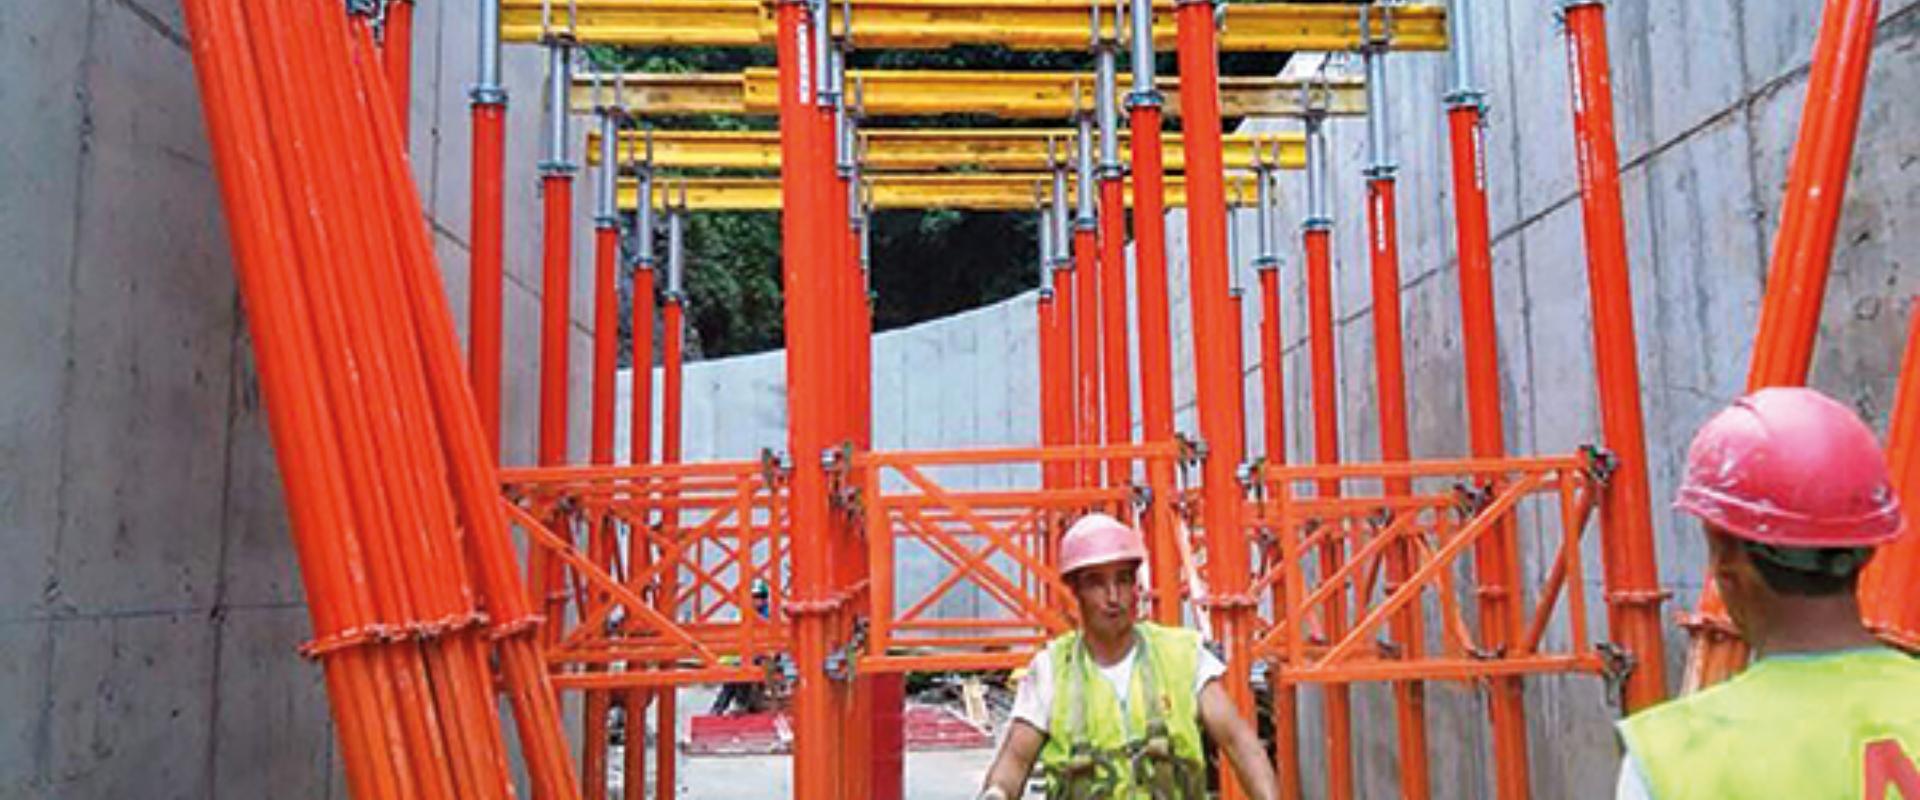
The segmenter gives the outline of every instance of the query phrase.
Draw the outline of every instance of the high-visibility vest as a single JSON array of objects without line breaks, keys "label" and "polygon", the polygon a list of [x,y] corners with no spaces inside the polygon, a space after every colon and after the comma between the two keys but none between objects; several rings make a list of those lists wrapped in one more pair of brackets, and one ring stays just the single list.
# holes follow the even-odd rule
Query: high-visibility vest
[{"label": "high-visibility vest", "polygon": [[1640,712],[1621,723],[1619,729],[1654,798],[1661,800],[1776,798],[1854,800],[1920,800],[1920,766],[1913,762],[1920,746],[1920,661],[1891,649],[1873,648],[1824,654],[1776,656],[1759,660],[1733,679],[1705,691]]},{"label": "high-visibility vest", "polygon": [[1048,648],[1054,683],[1048,738],[1039,756],[1050,799],[1069,800],[1084,798],[1205,798],[1206,769],[1193,686],[1198,666],[1199,635],[1189,630],[1136,623],[1137,648],[1125,713],[1109,681],[1100,675],[1076,631],[1052,640]]}]

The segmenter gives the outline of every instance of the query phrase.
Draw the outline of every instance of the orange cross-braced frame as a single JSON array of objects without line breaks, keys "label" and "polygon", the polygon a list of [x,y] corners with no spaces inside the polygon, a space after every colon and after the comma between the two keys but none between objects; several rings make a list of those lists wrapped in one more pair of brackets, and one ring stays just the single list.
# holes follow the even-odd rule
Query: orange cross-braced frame
[{"label": "orange cross-braced frame", "polygon": [[[1271,595],[1270,614],[1254,644],[1255,656],[1275,664],[1281,683],[1341,683],[1400,679],[1461,680],[1536,673],[1604,672],[1608,661],[1589,642],[1579,542],[1606,485],[1605,456],[1587,453],[1564,457],[1487,459],[1332,466],[1269,467],[1257,473],[1256,495],[1243,518],[1265,551],[1252,587],[1256,596]],[[1538,497],[1557,504],[1557,537],[1542,531],[1542,538],[1556,547],[1528,620],[1524,638],[1503,652],[1481,649],[1460,605],[1456,571],[1461,556],[1498,534],[1525,500]],[[1426,653],[1424,636],[1386,646],[1376,641],[1396,613],[1422,604],[1429,592],[1437,599],[1440,650]],[[1353,490],[1354,485],[1382,486],[1387,480],[1454,484],[1456,490],[1384,497]],[[1405,544],[1414,565],[1403,581],[1375,592],[1379,569],[1396,544]],[[1319,621],[1333,602],[1358,602],[1353,622],[1333,630]],[[1547,628],[1562,606],[1569,633],[1565,650],[1543,650]],[[1312,574],[1303,562],[1329,546],[1347,557],[1330,570]],[[1340,497],[1295,496],[1299,487],[1320,485],[1337,481],[1345,490]],[[1511,613],[1525,615],[1524,606],[1515,603]]]}]

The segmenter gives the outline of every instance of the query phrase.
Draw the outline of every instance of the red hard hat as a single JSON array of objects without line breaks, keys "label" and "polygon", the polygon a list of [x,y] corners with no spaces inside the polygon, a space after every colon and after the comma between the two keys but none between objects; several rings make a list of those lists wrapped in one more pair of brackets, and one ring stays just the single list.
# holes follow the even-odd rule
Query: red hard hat
[{"label": "red hard hat", "polygon": [[1134,528],[1106,514],[1092,513],[1082,517],[1073,524],[1062,538],[1060,546],[1059,569],[1063,576],[1083,568],[1123,561],[1145,561],[1147,553],[1143,538]]},{"label": "red hard hat", "polygon": [[1752,393],[1716,415],[1699,430],[1689,449],[1687,471],[1673,506],[1742,539],[1786,548],[1849,548],[1877,546],[1901,535],[1904,518],[1875,434],[1847,407],[1816,391],[1803,388],[1769,388]]}]

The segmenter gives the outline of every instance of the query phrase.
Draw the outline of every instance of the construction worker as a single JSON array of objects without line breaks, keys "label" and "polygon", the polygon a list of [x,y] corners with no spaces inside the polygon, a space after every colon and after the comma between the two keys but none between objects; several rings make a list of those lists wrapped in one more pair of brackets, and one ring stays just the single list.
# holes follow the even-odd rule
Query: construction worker
[{"label": "construction worker", "polygon": [[1044,773],[1048,798],[1206,798],[1207,777],[1201,729],[1223,747],[1249,797],[1261,800],[1275,797],[1275,779],[1254,729],[1237,712],[1218,680],[1226,668],[1195,632],[1137,621],[1138,571],[1147,554],[1142,536],[1132,527],[1104,514],[1089,514],[1076,521],[1060,542],[1059,564],[1063,580],[1072,590],[1080,606],[1081,628],[1056,638],[1032,659],[1016,695],[1009,728],[979,796],[983,800],[1021,798],[1036,760]]},{"label": "construction worker", "polygon": [[1627,750],[1618,782],[1618,798],[1873,798],[1920,798],[1920,770],[1911,759],[1920,749],[1920,661],[1880,644],[1862,625],[1855,595],[1857,578],[1877,547],[1902,534],[1903,516],[1875,435],[1846,407],[1810,389],[1782,388],[1754,392],[1713,417],[1695,436],[1675,507],[1701,520],[1708,544],[1710,573],[1739,632],[1753,649],[1755,661],[1739,675],[1716,687],[1637,713],[1619,725]]},{"label": "construction worker", "polygon": [[[744,712],[750,713],[760,710],[766,699],[763,684],[744,682],[725,683],[709,711],[710,716],[724,716],[736,705]],[[764,580],[755,579],[750,588],[754,613],[764,620],[768,617],[770,610],[770,588]],[[731,666],[740,663],[736,656],[722,656],[722,663]],[[756,657],[756,664],[762,663],[762,657]]]}]

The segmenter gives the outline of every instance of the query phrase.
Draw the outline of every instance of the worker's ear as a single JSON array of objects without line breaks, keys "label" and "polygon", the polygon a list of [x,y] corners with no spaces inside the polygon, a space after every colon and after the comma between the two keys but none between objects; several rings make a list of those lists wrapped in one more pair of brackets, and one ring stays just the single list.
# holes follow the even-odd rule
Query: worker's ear
[{"label": "worker's ear", "polygon": [[1704,529],[1709,548],[1708,565],[1710,575],[1720,589],[1723,596],[1745,590],[1754,576],[1748,554],[1736,539],[1709,526]]}]

